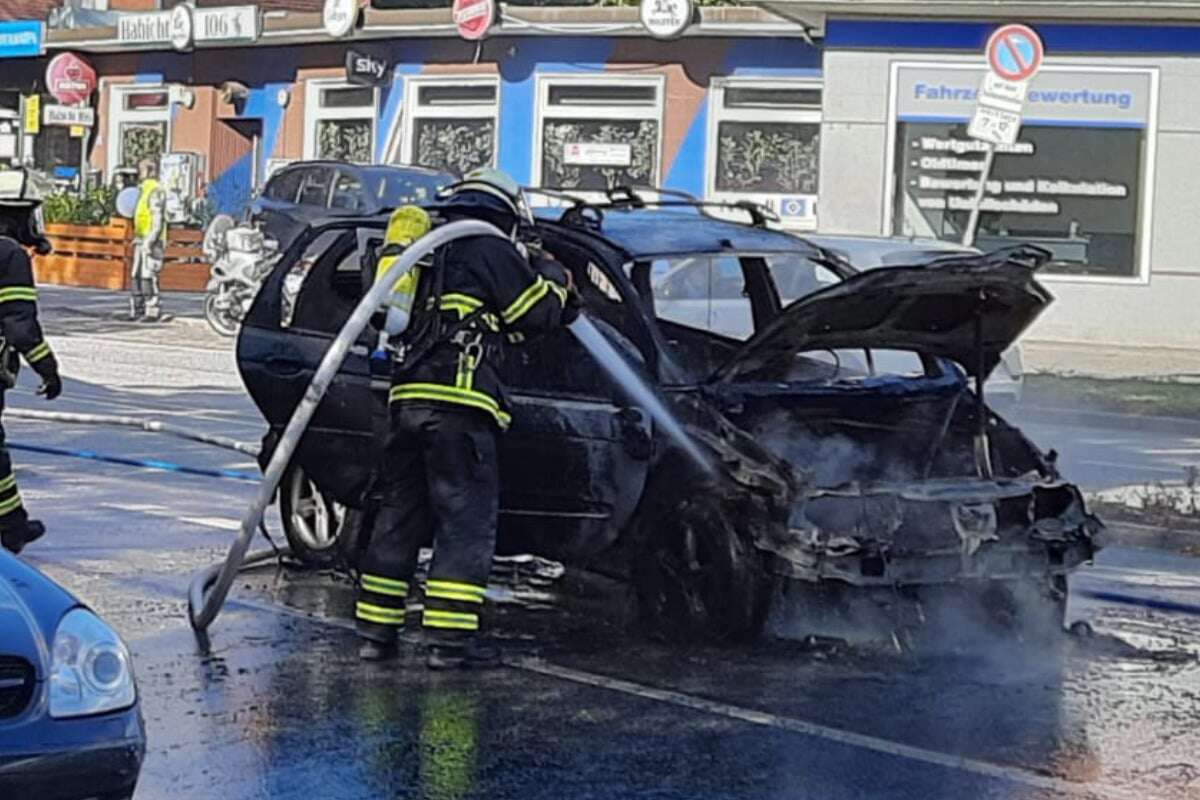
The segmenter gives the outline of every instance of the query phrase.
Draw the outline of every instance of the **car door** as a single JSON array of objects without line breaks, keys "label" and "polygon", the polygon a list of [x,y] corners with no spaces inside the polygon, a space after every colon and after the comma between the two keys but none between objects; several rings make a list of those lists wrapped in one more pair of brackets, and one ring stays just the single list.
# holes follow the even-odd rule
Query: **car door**
[{"label": "car door", "polygon": [[[500,367],[513,413],[513,424],[501,440],[501,549],[507,552],[533,552],[579,564],[610,546],[627,525],[643,493],[653,448],[651,421],[647,412],[621,398],[620,393],[568,329],[559,329],[521,345],[504,347]],[[633,318],[623,306],[629,299],[610,275],[584,253],[559,247],[556,253],[571,270],[595,324],[635,366],[643,362],[643,355],[625,329]]]},{"label": "car door", "polygon": [[[322,232],[278,275],[277,286],[265,286],[239,339],[239,363],[248,389],[275,430],[285,425],[309,385],[323,357],[360,298],[362,291],[361,253],[356,228]],[[369,357],[374,333],[368,330],[352,348],[316,411],[294,458],[322,489],[344,504],[359,505],[378,460],[379,448],[387,427],[388,370],[375,368]],[[262,308],[263,304],[274,304],[277,308]]]}]

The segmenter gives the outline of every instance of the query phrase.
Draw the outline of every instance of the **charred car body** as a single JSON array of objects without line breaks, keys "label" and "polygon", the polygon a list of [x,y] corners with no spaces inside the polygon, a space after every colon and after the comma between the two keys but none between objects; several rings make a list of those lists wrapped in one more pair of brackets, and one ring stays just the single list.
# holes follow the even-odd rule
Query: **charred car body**
[{"label": "charred car body", "polygon": [[[1033,276],[1047,254],[1030,247],[857,274],[848,263],[790,234],[710,218],[691,208],[651,208],[625,194],[602,205],[582,203],[541,216],[536,230],[545,247],[572,272],[591,319],[670,405],[716,467],[710,475],[686,458],[600,372],[567,330],[502,351],[499,362],[513,408],[513,427],[501,438],[501,551],[534,553],[635,582],[646,619],[673,628],[725,638],[755,635],[780,593],[837,606],[850,596],[877,596],[881,607],[958,587],[982,595],[1031,589],[1048,608],[1061,610],[1068,572],[1093,555],[1102,528],[1047,456],[970,391],[969,375],[988,375],[1003,352],[1052,299]],[[266,453],[293,410],[330,341],[371,281],[384,218],[318,224],[294,245],[265,283],[241,331],[237,353],[244,382],[271,426]],[[353,539],[359,515],[338,510],[369,508],[371,475],[386,426],[387,365],[370,359],[378,334],[368,330],[348,358],[304,437],[282,490],[284,520],[293,549],[312,558],[328,557]],[[699,270],[699,283],[737,282],[753,330],[738,338],[716,315],[729,311],[728,302],[699,309],[677,293],[679,269]],[[817,633],[826,614],[811,617]]]}]

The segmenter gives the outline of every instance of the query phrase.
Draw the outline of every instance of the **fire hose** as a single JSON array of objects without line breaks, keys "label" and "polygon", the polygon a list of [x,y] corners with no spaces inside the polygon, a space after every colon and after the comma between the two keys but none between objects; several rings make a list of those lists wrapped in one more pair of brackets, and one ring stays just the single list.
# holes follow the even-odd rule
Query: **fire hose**
[{"label": "fire hose", "polygon": [[460,220],[437,228],[412,244],[362,298],[326,352],[310,383],[288,422],[270,459],[256,497],[243,518],[238,537],[232,545],[224,562],[202,571],[193,578],[189,588],[188,606],[190,623],[199,637],[203,637],[221,610],[238,572],[246,559],[249,545],[303,434],[352,345],[365,329],[371,317],[382,304],[396,282],[428,254],[451,241],[472,236],[493,236],[504,238],[502,233],[492,225],[476,220]]},{"label": "fire hose", "polygon": [[228,437],[206,434],[183,427],[154,420],[118,415],[103,415],[33,410],[33,409],[10,408],[5,410],[5,417],[57,422],[69,424],[100,425],[135,428],[152,433],[162,433],[189,440],[233,450],[256,457],[260,449],[257,444],[239,441]]}]

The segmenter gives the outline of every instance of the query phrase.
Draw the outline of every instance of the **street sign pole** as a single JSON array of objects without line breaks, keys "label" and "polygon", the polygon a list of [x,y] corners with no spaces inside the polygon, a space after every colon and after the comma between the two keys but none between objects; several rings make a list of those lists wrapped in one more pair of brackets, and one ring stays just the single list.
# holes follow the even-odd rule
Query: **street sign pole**
[{"label": "street sign pole", "polygon": [[973,247],[979,222],[982,205],[995,156],[995,144],[989,143],[986,151],[981,170],[979,184],[973,200],[967,225],[963,233],[962,244],[966,247]]}]

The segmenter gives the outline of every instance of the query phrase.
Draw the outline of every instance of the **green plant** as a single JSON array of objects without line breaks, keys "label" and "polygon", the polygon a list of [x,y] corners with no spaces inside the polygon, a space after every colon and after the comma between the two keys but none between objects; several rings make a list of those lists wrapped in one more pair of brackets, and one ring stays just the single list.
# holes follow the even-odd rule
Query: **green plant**
[{"label": "green plant", "polygon": [[42,207],[44,221],[48,224],[66,224],[89,225],[106,224],[115,213],[116,195],[116,188],[103,186],[89,189],[81,194],[62,192],[49,195],[44,198]]}]

